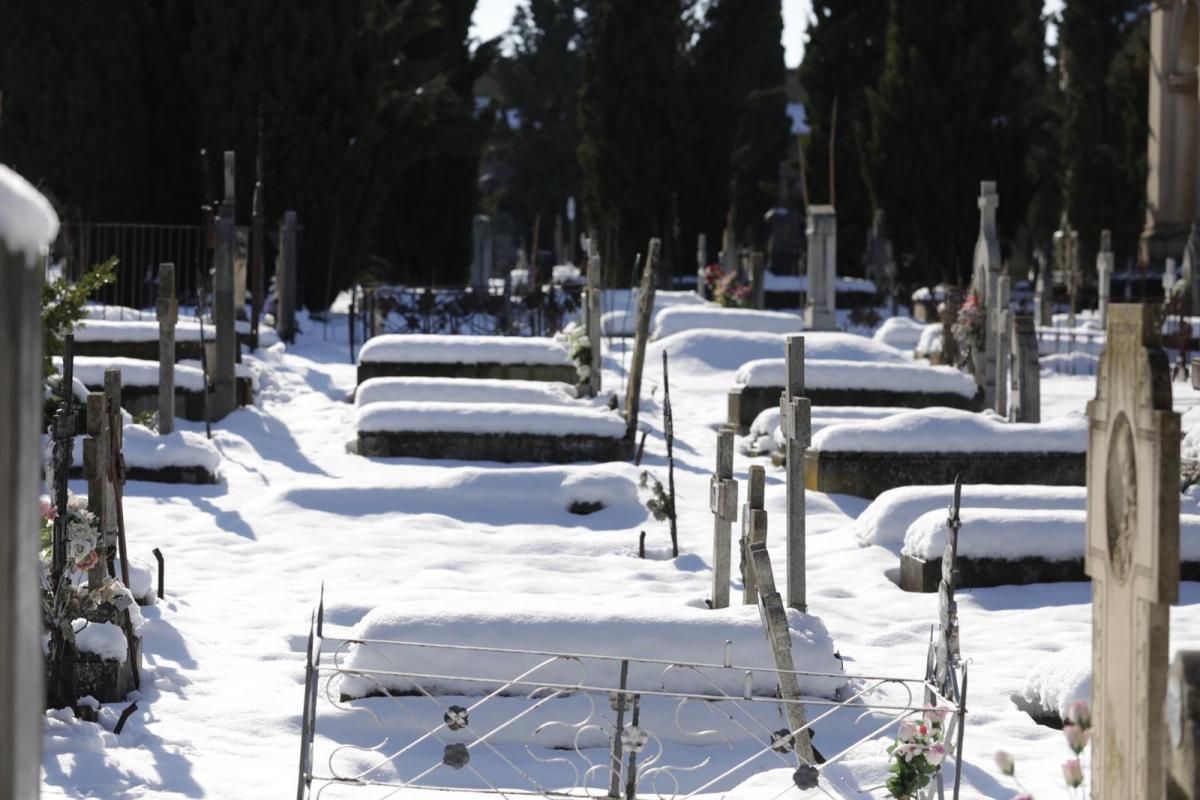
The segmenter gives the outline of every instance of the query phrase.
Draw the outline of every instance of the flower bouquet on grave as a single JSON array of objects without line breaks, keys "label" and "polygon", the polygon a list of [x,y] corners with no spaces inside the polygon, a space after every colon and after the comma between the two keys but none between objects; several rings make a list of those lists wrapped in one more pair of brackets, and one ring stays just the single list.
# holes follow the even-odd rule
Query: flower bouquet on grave
[{"label": "flower bouquet on grave", "polygon": [[592,346],[586,331],[582,325],[573,324],[563,331],[568,349],[568,357],[575,366],[578,379],[581,384],[588,382],[591,376]]},{"label": "flower bouquet on grave", "polygon": [[724,274],[720,265],[716,263],[712,263],[703,268],[703,277],[704,285],[709,296],[714,296],[718,284],[721,280]]},{"label": "flower bouquet on grave", "polygon": [[[1068,710],[1067,717],[1064,721],[1063,732],[1069,748],[1075,756],[1062,763],[1063,778],[1071,797],[1080,798],[1088,796],[1088,791],[1084,783],[1083,753],[1090,742],[1092,721],[1089,703],[1085,700],[1080,700],[1073,703]],[[1033,795],[1025,791],[1015,774],[1015,759],[1011,754],[1004,751],[997,751],[994,755],[995,764],[1002,774],[1013,779],[1021,793],[1013,800],[1033,800]]]},{"label": "flower bouquet on grave", "polygon": [[909,719],[902,722],[896,740],[888,749],[891,760],[886,786],[890,796],[899,800],[913,800],[920,790],[927,786],[938,772],[948,752],[943,742],[944,722],[948,712],[940,709],[926,710],[920,719]]},{"label": "flower bouquet on grave", "polygon": [[743,280],[740,274],[735,271],[722,276],[718,282],[714,291],[714,300],[723,307],[748,307],[751,302],[751,285]]},{"label": "flower bouquet on grave", "polygon": [[983,353],[985,345],[985,310],[977,292],[972,290],[959,309],[951,330],[952,335],[962,355],[962,363],[966,363],[974,355]]}]

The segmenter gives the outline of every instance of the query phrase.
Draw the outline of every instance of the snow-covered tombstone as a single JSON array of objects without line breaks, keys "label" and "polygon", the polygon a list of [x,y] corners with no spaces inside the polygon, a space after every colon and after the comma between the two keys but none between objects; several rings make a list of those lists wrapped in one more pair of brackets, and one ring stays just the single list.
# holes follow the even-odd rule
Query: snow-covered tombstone
[{"label": "snow-covered tombstone", "polygon": [[39,312],[46,253],[57,234],[60,221],[47,200],[19,175],[0,164],[0,273],[7,287],[0,297],[0,313],[5,333],[0,339],[0,371],[11,384],[0,396],[0,524],[5,532],[0,542],[0,650],[0,752],[0,797],[36,797],[39,784],[39,745],[41,733],[42,674],[41,627],[36,603],[30,601],[36,594],[37,500],[38,429],[41,412],[41,324]]},{"label": "snow-covered tombstone", "polygon": [[1111,308],[1095,398],[1089,402],[1087,550],[1085,566],[1093,584],[1093,676],[1092,709],[1095,714],[1091,786],[1102,789],[1104,798],[1165,797],[1164,752],[1166,744],[1162,713],[1166,699],[1170,606],[1178,602],[1180,563],[1180,496],[1177,489],[1180,473],[1180,416],[1173,411],[1169,365],[1162,351],[1159,311],[1150,305],[1121,304]]},{"label": "snow-covered tombstone", "polygon": [[807,233],[808,239],[808,287],[805,314],[805,329],[813,331],[836,330],[835,301],[836,283],[836,212],[833,206],[810,206],[808,213]]}]

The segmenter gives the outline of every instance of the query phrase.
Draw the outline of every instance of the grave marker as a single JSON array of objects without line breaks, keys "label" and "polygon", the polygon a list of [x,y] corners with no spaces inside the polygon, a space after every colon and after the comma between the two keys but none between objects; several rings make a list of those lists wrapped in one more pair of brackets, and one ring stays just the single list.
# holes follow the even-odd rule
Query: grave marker
[{"label": "grave marker", "polygon": [[471,267],[471,287],[485,296],[488,290],[488,282],[492,274],[493,250],[492,225],[490,217],[480,213],[473,218],[473,255]]},{"label": "grave marker", "polygon": [[251,351],[259,348],[259,330],[263,305],[265,245],[265,238],[263,206],[262,161],[260,152],[257,164],[258,177],[255,187],[252,204],[251,231],[251,262],[250,267],[251,301],[250,333]]},{"label": "grave marker", "polygon": [[215,332],[215,362],[212,366],[213,395],[210,410],[214,420],[222,419],[237,407],[236,376],[237,343],[234,286],[234,265],[236,246],[236,235],[234,193],[234,153],[226,150],[224,161],[224,196],[215,225],[216,239],[213,309]]},{"label": "grave marker", "polygon": [[765,308],[765,254],[758,251],[751,253],[750,261],[751,303],[753,308],[761,310]]},{"label": "grave marker", "polygon": [[289,344],[294,343],[297,330],[295,319],[297,268],[297,238],[298,228],[296,211],[285,211],[280,227],[278,256],[275,281],[277,310],[277,326],[280,339]]},{"label": "grave marker", "polygon": [[601,390],[602,356],[602,264],[594,236],[589,238],[588,253],[586,309],[587,329],[590,351],[590,372],[587,383],[589,395],[593,397],[597,396]]},{"label": "grave marker", "polygon": [[705,269],[707,265],[707,245],[705,233],[699,233],[697,240],[697,277],[696,292],[702,298],[706,298],[706,286]]},{"label": "grave marker", "polygon": [[789,335],[786,341],[785,362],[787,383],[781,396],[780,427],[786,443],[787,561],[787,606],[803,611],[807,611],[806,592],[806,511],[805,454],[811,442],[811,403],[804,395],[804,337],[800,335]]},{"label": "grave marker", "polygon": [[40,780],[43,707],[44,703],[41,610],[38,589],[38,544],[33,532],[39,528],[37,466],[40,462],[39,436],[42,408],[42,333],[40,310],[46,251],[42,242],[36,252],[9,251],[10,244],[0,234],[0,274],[5,275],[5,289],[0,298],[0,372],[10,384],[0,395],[0,526],[5,534],[0,536],[0,709],[0,798],[36,798]]},{"label": "grave marker", "polygon": [[1096,263],[1097,272],[1099,320],[1102,327],[1106,328],[1111,288],[1111,277],[1114,270],[1115,257],[1111,245],[1111,232],[1106,229],[1101,232],[1101,243]]},{"label": "grave marker", "polygon": [[812,331],[830,331],[836,329],[836,214],[834,207],[829,205],[809,206],[807,222],[808,250],[807,269],[807,295],[805,313],[805,329]]},{"label": "grave marker", "polygon": [[[806,728],[807,722],[803,706],[799,701],[801,697],[791,651],[791,638],[787,615],[782,599],[776,588],[772,567],[766,543],[762,542],[750,547],[750,558],[759,594],[759,608],[777,670],[779,698],[784,701],[784,711],[790,734]],[[805,731],[790,742],[801,764],[813,764],[815,759],[809,731]]]},{"label": "grave marker", "polygon": [[1040,374],[1038,341],[1033,316],[1022,315],[1014,318],[1011,343],[1013,352],[1012,365],[1011,396],[1009,406],[1009,421],[1035,423],[1040,422]]},{"label": "grave marker", "polygon": [[980,228],[974,252],[974,287],[983,304],[985,333],[983,382],[985,407],[992,408],[996,407],[997,372],[996,333],[991,323],[991,310],[997,307],[997,297],[1001,268],[1001,257],[1000,246],[996,230],[996,214],[999,203],[996,181],[982,181],[977,205],[980,211]]},{"label": "grave marker", "polygon": [[713,580],[710,600],[712,609],[720,609],[729,607],[731,560],[731,538],[732,524],[737,518],[738,496],[738,484],[733,478],[734,432],[726,428],[718,434],[716,469],[710,480],[710,509],[714,516],[713,559]]},{"label": "grave marker", "polygon": [[[112,427],[113,414],[110,409],[114,387],[116,398],[120,396],[120,369],[112,368],[105,371],[105,391],[88,393],[87,404],[87,436],[83,442],[84,476],[88,484],[88,509],[97,519],[100,538],[97,550],[102,557],[88,573],[89,589],[99,588],[108,573],[107,556],[117,539],[116,491],[112,477],[115,473],[113,446],[115,439]],[[115,388],[111,376],[115,376]]]},{"label": "grave marker", "polygon": [[1052,279],[1047,286],[1048,266],[1044,252],[1040,249],[1034,252],[1035,261],[1038,265],[1038,271],[1035,284],[1034,310],[1037,326],[1048,327],[1052,325],[1052,303],[1053,283]]},{"label": "grave marker", "polygon": [[650,331],[650,322],[653,310],[657,272],[661,241],[657,238],[651,238],[644,265],[639,290],[634,349],[627,385],[626,406],[627,438],[632,442],[636,434],[640,401],[640,393],[646,348]]},{"label": "grave marker", "polygon": [[175,353],[175,329],[178,318],[178,303],[176,297],[175,265],[171,263],[161,264],[159,271],[159,284],[157,306],[157,317],[159,325],[159,376],[158,399],[158,432],[162,435],[171,434],[174,429],[175,403],[174,367]]},{"label": "grave marker", "polygon": [[767,515],[764,509],[765,491],[765,468],[760,465],[752,465],[749,469],[747,493],[747,502],[742,507],[742,534],[739,548],[741,556],[741,572],[743,583],[743,604],[757,604],[758,598],[757,586],[750,560],[750,551],[753,546],[767,543]]},{"label": "grave marker", "polygon": [[1169,652],[1169,606],[1178,600],[1179,570],[1179,534],[1180,418],[1173,410],[1169,366],[1161,344],[1161,311],[1150,305],[1120,304],[1109,309],[1106,346],[1101,359],[1095,398],[1089,402],[1088,493],[1086,570],[1093,583],[1092,797],[1099,800],[1164,797],[1165,787],[1162,753],[1166,745],[1162,722]]},{"label": "grave marker", "polygon": [[992,354],[988,357],[994,363],[995,375],[995,389],[993,410],[1002,416],[1008,416],[1008,396],[1012,327],[1012,314],[1010,304],[1010,281],[1008,275],[1001,275],[995,284],[996,294],[989,316],[990,334],[988,348]]}]

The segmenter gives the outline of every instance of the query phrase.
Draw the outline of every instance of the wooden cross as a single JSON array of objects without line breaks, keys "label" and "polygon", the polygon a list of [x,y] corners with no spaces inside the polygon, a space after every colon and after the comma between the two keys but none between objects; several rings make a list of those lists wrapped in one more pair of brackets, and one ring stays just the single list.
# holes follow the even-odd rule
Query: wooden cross
[{"label": "wooden cross", "polygon": [[1090,423],[1087,463],[1088,500],[1086,570],[1093,582],[1092,797],[1100,800],[1164,797],[1163,749],[1165,745],[1162,720],[1169,652],[1169,605],[1177,603],[1179,580],[1179,529],[1180,417],[1173,412],[1169,367],[1161,342],[1161,310],[1151,305],[1118,304],[1109,309],[1106,346],[1100,362],[1096,397],[1087,405]]},{"label": "wooden cross", "polygon": [[741,570],[743,582],[743,604],[756,604],[758,595],[754,572],[750,562],[750,548],[757,544],[765,544],[767,537],[767,514],[764,509],[765,491],[765,468],[760,465],[752,465],[749,470],[747,501],[742,508],[742,534],[740,542]]},{"label": "wooden cross", "polygon": [[803,611],[807,611],[806,592],[806,511],[805,454],[811,442],[811,402],[805,397],[804,360],[804,336],[791,334],[786,340],[785,361],[787,382],[780,403],[780,427],[786,443],[786,490],[787,508],[786,531],[787,559],[787,606]]},{"label": "wooden cross", "polygon": [[650,323],[653,311],[659,256],[662,242],[656,238],[650,240],[639,289],[638,304],[634,349],[628,378],[626,400],[626,436],[632,443],[636,434],[640,402],[640,395],[646,348],[650,332]]},{"label": "wooden cross", "polygon": [[732,523],[737,520],[738,500],[738,484],[733,478],[734,437],[733,430],[726,429],[719,432],[716,469],[710,480],[710,509],[714,516],[713,579],[711,594],[711,608],[716,609],[728,608],[730,595],[731,547]]},{"label": "wooden cross", "polygon": [[992,408],[1002,416],[1007,416],[1008,410],[1009,357],[1011,348],[1011,333],[1010,282],[1007,275],[1001,275],[995,283],[996,291],[995,302],[990,312],[989,340],[987,346],[989,363],[994,362],[994,402]]}]

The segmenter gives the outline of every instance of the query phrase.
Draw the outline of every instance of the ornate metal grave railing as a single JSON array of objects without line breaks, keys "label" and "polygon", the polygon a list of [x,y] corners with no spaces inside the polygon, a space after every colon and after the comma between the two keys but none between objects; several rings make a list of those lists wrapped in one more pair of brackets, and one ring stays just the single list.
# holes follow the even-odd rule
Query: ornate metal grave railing
[{"label": "ornate metal grave railing", "polygon": [[387,333],[421,333],[540,336],[553,334],[579,309],[580,296],[577,287],[555,287],[521,296],[511,295],[504,291],[477,292],[471,288],[432,288],[376,285],[355,288],[353,294],[361,325],[363,342],[375,335]]},{"label": "ornate metal grave railing", "polygon": [[[421,642],[342,638],[323,635],[323,603],[314,614],[309,639],[297,798],[395,797],[412,790],[453,790],[503,796],[634,798],[640,796],[686,798],[723,792],[758,774],[768,798],[812,788],[823,797],[885,796],[884,786],[858,786],[845,764],[864,759],[884,759],[878,740],[893,733],[901,722],[936,710],[949,715],[943,738],[955,776],[948,793],[940,771],[922,797],[957,797],[965,703],[965,673],[960,682],[955,643],[931,642],[925,678],[794,672],[801,686],[814,679],[845,679],[836,699],[803,698],[809,721],[793,731],[787,726],[784,701],[763,686],[778,684],[778,670],[738,665],[727,642],[722,665]],[[819,726],[830,731],[831,750],[807,764],[789,744]],[[434,672],[434,664],[454,667]],[[324,706],[318,727],[317,706]]]}]

